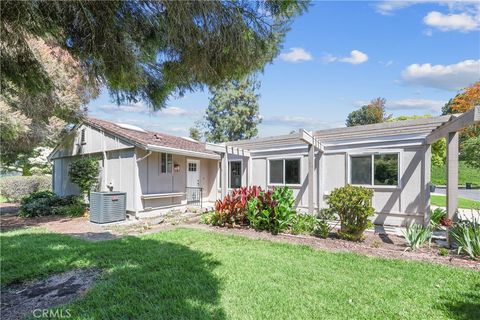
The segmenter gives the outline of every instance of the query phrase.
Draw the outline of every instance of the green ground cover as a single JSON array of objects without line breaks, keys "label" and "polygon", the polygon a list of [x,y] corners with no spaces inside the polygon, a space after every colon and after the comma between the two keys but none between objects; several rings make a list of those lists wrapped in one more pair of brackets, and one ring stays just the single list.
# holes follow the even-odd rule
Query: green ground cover
[{"label": "green ground cover", "polygon": [[88,319],[321,319],[480,319],[480,272],[432,264],[398,260],[387,260],[346,253],[333,253],[315,250],[310,247],[259,240],[188,229],[181,229],[140,237],[128,237],[104,242],[89,242],[63,235],[47,233],[37,229],[26,229],[1,234],[2,285],[77,268],[96,267],[104,270],[102,277],[84,297],[62,308],[69,308],[73,318]]},{"label": "green ground cover", "polygon": [[[467,165],[461,160],[459,163],[459,185],[464,186],[468,182],[473,184],[473,186],[480,187],[480,170],[472,168]],[[446,170],[445,166],[440,167],[432,166],[431,169],[431,180],[434,185],[446,185]]]},{"label": "green ground cover", "polygon": [[[480,209],[480,201],[477,201],[469,199],[459,197],[458,200],[458,208],[475,209]],[[446,197],[442,195],[431,195],[430,202],[433,205],[441,207],[446,207]]]}]

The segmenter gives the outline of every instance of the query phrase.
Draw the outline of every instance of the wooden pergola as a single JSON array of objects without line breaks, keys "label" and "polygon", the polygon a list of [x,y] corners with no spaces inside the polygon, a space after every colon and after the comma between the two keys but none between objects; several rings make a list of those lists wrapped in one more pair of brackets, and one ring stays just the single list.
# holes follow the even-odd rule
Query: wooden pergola
[{"label": "wooden pergola", "polygon": [[308,204],[309,212],[314,212],[315,207],[314,198],[314,191],[315,177],[313,173],[315,170],[315,151],[324,152],[324,147],[320,141],[310,132],[300,129],[298,132],[286,135],[271,137],[237,141],[220,144],[206,144],[206,149],[219,153],[221,156],[222,169],[221,180],[222,189],[221,193],[223,198],[227,193],[228,172],[227,167],[229,155],[239,155],[247,158],[247,186],[252,185],[252,161],[250,152],[254,150],[262,150],[295,145],[308,145]]},{"label": "wooden pergola", "polygon": [[250,153],[254,151],[271,150],[275,148],[281,148],[308,145],[308,208],[311,213],[315,208],[314,198],[315,170],[315,151],[324,152],[330,145],[332,141],[355,139],[359,141],[367,140],[376,137],[386,137],[395,136],[399,139],[409,139],[408,135],[414,135],[417,140],[420,134],[423,143],[430,145],[443,137],[447,137],[447,156],[446,160],[447,174],[447,208],[448,216],[452,219],[457,219],[458,203],[458,175],[459,131],[471,125],[480,123],[480,106],[477,106],[462,114],[449,115],[432,118],[420,119],[353,127],[318,130],[314,132],[309,132],[302,129],[295,133],[271,137],[237,141],[218,144],[206,144],[206,149],[219,153],[221,157],[222,169],[221,179],[222,183],[222,197],[227,194],[228,171],[226,169],[229,155],[239,155],[247,158],[247,185],[252,185],[252,161]]},{"label": "wooden pergola", "polygon": [[458,172],[459,136],[459,131],[471,125],[480,123],[480,106],[477,106],[462,114],[458,115],[452,115],[451,119],[431,132],[426,138],[426,143],[430,145],[445,136],[447,140],[446,167],[447,184],[446,195],[447,209],[448,217],[454,220],[457,219],[458,205]]}]

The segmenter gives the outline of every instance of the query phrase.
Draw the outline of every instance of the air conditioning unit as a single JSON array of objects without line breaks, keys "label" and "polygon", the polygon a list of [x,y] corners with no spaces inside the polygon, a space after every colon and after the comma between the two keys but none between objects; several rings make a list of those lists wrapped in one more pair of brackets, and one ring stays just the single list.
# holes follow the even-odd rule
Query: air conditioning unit
[{"label": "air conditioning unit", "polygon": [[122,221],[126,219],[126,192],[90,192],[90,221],[96,223],[107,223],[119,221]]}]

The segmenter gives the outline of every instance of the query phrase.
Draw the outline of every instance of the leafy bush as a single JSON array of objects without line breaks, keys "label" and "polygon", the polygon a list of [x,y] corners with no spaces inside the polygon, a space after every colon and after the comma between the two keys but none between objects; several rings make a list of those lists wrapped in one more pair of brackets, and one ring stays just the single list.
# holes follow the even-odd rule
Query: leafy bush
[{"label": "leafy bush", "polygon": [[84,203],[81,197],[70,195],[72,196],[58,197],[50,191],[40,191],[31,194],[23,198],[20,206],[19,215],[23,217],[32,217],[52,215],[81,216],[85,211]]},{"label": "leafy bush", "polygon": [[440,256],[448,256],[449,254],[449,250],[446,248],[442,248],[444,247],[440,248],[439,247],[439,252],[438,252]]},{"label": "leafy bush", "polygon": [[328,222],[334,220],[335,216],[332,211],[328,208],[325,208],[321,210],[320,211],[317,216],[316,223],[313,234],[316,236],[326,239],[333,228]]},{"label": "leafy bush", "polygon": [[45,216],[53,214],[52,209],[52,205],[55,201],[56,197],[54,193],[50,191],[39,191],[31,194],[21,199],[20,206],[19,215],[25,217]]},{"label": "leafy bush", "polygon": [[10,201],[18,202],[24,197],[32,193],[39,191],[52,189],[52,178],[49,174],[44,176],[18,176],[2,177],[0,180],[0,194],[6,198]]},{"label": "leafy bush", "polygon": [[231,195],[229,194],[225,196],[223,200],[217,200],[215,204],[215,212],[216,216],[214,220],[216,225],[236,225],[234,224],[243,225],[247,224],[246,216],[247,212],[247,202],[251,199],[259,196],[259,194],[263,192],[261,188],[257,186],[253,186],[251,187],[244,187],[233,190]]},{"label": "leafy bush", "polygon": [[476,259],[480,258],[480,221],[475,219],[472,221],[462,221],[455,224],[451,231],[451,235],[454,239],[458,246],[458,253],[463,252],[469,255],[471,258]]},{"label": "leafy bush", "polygon": [[275,234],[281,232],[290,227],[296,215],[294,208],[295,201],[292,190],[287,187],[277,187],[271,192],[261,192],[257,197],[250,199],[247,204],[247,219],[251,226],[257,230],[268,230]]},{"label": "leafy bush", "polygon": [[88,193],[97,187],[99,174],[100,171],[98,159],[94,157],[80,157],[74,161],[70,164],[69,173],[70,180],[78,186],[82,193]]},{"label": "leafy bush", "polygon": [[311,234],[313,233],[317,223],[317,220],[315,216],[308,214],[297,214],[292,220],[291,229],[291,233],[294,234]]},{"label": "leafy bush", "polygon": [[339,233],[340,236],[345,239],[355,241],[363,240],[364,238],[363,232],[368,228],[372,226],[371,222],[368,218],[374,215],[375,211],[371,204],[371,200],[373,196],[373,190],[357,186],[348,185],[333,190],[328,198],[328,203],[331,211],[339,217],[341,226]]},{"label": "leafy bush", "polygon": [[428,240],[430,246],[431,237],[433,233],[432,227],[413,223],[408,227],[404,230],[402,232],[406,240],[408,248],[415,250],[419,248]]},{"label": "leafy bush", "polygon": [[440,224],[440,222],[443,217],[447,217],[447,211],[441,208],[436,208],[435,210],[431,211],[430,216],[430,224],[433,228],[437,228]]}]

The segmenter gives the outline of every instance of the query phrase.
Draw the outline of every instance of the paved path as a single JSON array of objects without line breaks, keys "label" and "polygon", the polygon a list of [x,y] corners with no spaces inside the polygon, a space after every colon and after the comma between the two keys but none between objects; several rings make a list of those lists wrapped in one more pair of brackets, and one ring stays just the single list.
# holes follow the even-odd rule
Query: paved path
[{"label": "paved path", "polygon": [[[459,188],[458,190],[459,196],[464,198],[480,201],[480,189],[467,189]],[[436,187],[435,193],[446,195],[446,188],[442,187]]]}]

